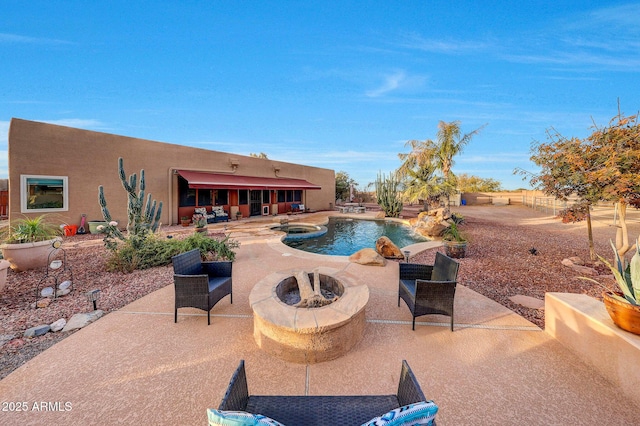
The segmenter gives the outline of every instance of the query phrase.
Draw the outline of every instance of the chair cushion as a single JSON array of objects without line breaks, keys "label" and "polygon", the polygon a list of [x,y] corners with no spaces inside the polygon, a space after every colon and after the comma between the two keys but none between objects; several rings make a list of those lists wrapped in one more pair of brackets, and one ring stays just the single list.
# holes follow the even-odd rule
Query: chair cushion
[{"label": "chair cushion", "polygon": [[205,216],[207,215],[207,212],[206,207],[201,207],[195,208],[194,213],[195,214],[201,214]]},{"label": "chair cushion", "polygon": [[400,282],[405,288],[409,293],[415,296],[416,292],[416,281],[414,280],[400,280]]},{"label": "chair cushion", "polygon": [[213,291],[216,288],[226,284],[227,282],[231,281],[231,277],[209,277],[209,281],[208,285],[209,291]]},{"label": "chair cushion", "polygon": [[212,409],[208,409],[207,412],[208,422],[209,426],[251,426],[256,425],[283,426],[282,424],[272,419],[262,415],[249,413],[241,411],[225,411]]},{"label": "chair cushion", "polygon": [[378,426],[423,425],[432,425],[439,407],[432,401],[423,401],[397,408],[371,420],[361,426]]}]

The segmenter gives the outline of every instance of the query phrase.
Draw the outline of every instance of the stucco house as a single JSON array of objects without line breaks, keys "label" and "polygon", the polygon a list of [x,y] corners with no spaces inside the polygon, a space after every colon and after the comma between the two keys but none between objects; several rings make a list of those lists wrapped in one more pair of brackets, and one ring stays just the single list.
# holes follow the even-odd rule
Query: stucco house
[{"label": "stucco house", "polygon": [[86,214],[88,220],[103,220],[98,199],[98,187],[102,184],[111,216],[122,224],[127,224],[127,198],[118,175],[118,158],[123,157],[126,175],[145,171],[146,193],[164,204],[161,218],[162,224],[177,224],[183,216],[191,217],[196,207],[206,207],[208,212],[221,206],[233,220],[238,210],[244,217],[286,213],[302,203],[306,209],[323,210],[330,209],[335,199],[335,174],[333,170],[178,145],[13,118],[10,123],[8,143],[9,193],[9,219],[48,212],[61,223],[78,224],[82,214]]}]

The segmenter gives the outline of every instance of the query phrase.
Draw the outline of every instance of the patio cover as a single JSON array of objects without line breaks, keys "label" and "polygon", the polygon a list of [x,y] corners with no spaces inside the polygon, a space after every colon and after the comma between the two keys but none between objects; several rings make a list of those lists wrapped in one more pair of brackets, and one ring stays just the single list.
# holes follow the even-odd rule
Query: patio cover
[{"label": "patio cover", "polygon": [[258,177],[202,172],[178,170],[178,174],[188,181],[189,188],[208,189],[238,189],[261,190],[299,190],[303,189],[314,190],[320,190],[321,187],[302,179]]}]

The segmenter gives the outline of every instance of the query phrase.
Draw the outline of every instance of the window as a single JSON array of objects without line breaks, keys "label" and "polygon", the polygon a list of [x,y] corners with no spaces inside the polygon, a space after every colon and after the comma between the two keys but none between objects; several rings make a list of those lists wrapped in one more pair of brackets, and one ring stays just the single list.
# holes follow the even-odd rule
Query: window
[{"label": "window", "polygon": [[262,195],[262,203],[267,204],[271,203],[270,202],[270,191],[268,190],[263,190]]},{"label": "window", "polygon": [[228,204],[228,190],[224,189],[219,189],[214,191],[215,205],[219,206]]},{"label": "window", "polygon": [[297,202],[301,202],[302,200],[302,190],[295,190],[293,191],[294,201]]},{"label": "window", "polygon": [[42,212],[68,211],[68,177],[63,176],[21,175],[21,213]]},{"label": "window", "polygon": [[187,181],[181,177],[178,178],[179,202],[179,206],[181,207],[196,206],[196,189],[189,188]]},{"label": "window", "polygon": [[208,189],[198,189],[198,206],[208,206],[212,204],[212,190]]},{"label": "window", "polygon": [[249,191],[245,190],[239,190],[239,205],[247,205],[249,202]]},{"label": "window", "polygon": [[278,190],[277,193],[277,201],[280,203],[285,202],[285,191],[283,190]]}]

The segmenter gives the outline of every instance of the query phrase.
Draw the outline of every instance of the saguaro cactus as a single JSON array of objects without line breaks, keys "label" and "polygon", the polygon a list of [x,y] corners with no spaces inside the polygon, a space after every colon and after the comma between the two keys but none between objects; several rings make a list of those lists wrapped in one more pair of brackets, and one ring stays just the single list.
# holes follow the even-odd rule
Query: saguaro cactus
[{"label": "saguaro cactus", "polygon": [[396,174],[392,173],[390,175],[387,179],[383,173],[379,173],[375,183],[376,194],[377,202],[383,210],[386,216],[393,217],[398,217],[403,207],[401,196],[398,190],[400,183]]},{"label": "saguaro cactus", "polygon": [[[123,162],[123,158],[119,158],[118,163],[118,170],[122,185],[128,195],[128,221],[126,229],[130,237],[143,238],[149,232],[154,232],[159,228],[163,202],[158,203],[151,199],[151,194],[147,195],[145,204],[145,180],[144,169],[141,170],[140,177],[139,192],[137,189],[137,175],[134,173],[127,178],[124,168]],[[107,207],[102,184],[99,188],[99,201],[105,221],[112,222],[111,215]],[[115,227],[110,226],[113,236],[118,238],[124,240],[123,234]]]}]

